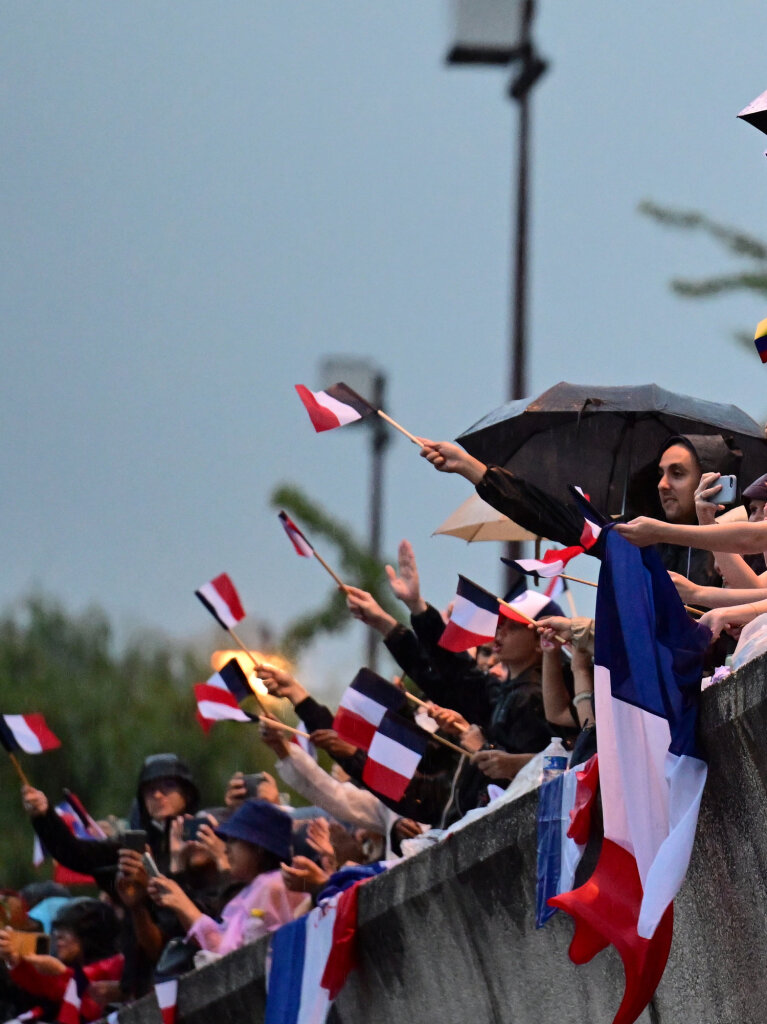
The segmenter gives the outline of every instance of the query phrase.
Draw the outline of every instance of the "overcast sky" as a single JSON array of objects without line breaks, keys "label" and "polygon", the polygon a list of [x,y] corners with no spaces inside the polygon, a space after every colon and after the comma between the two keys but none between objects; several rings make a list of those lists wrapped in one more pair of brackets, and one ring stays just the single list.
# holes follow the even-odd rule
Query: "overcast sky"
[{"label": "overcast sky", "polygon": [[[506,399],[512,191],[516,111],[505,97],[506,72],[446,68],[449,22],[445,0],[212,2],[6,0],[0,7],[0,85],[3,357],[0,390],[2,505],[0,600],[7,609],[34,588],[59,598],[75,612],[97,603],[110,612],[122,634],[144,624],[190,638],[209,626],[192,590],[221,571],[230,572],[250,613],[276,625],[324,601],[329,583],[319,567],[294,557],[267,503],[280,482],[294,482],[363,535],[366,531],[367,437],[358,429],[315,435],[292,389],[297,381],[317,387],[319,359],[337,353],[371,358],[389,375],[389,411],[414,433],[452,438]],[[767,139],[734,115],[767,86],[767,6],[752,0],[541,3],[535,35],[552,68],[535,91],[531,304],[531,391],[563,380],[603,384],[648,383],[735,403],[762,421],[767,413],[767,368],[729,339],[733,329],[752,330],[767,310],[750,295],[692,304],[670,294],[669,277],[722,271],[738,265],[709,241],[661,229],[635,212],[641,198],[704,211],[766,238]],[[469,492],[464,481],[435,475],[399,436],[387,454],[385,546],[389,553],[407,535],[420,556],[426,596],[445,604],[460,570],[492,588],[498,585],[497,550],[429,534]],[[320,645],[303,666],[304,679],[321,690],[355,672],[362,649],[361,626],[340,642]]]}]

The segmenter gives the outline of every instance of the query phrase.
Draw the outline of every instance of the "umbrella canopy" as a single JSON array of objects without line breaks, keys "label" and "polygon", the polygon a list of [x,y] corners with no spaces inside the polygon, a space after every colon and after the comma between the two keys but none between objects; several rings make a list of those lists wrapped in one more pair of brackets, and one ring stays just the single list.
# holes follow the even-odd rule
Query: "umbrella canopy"
[{"label": "umbrella canopy", "polygon": [[454,536],[470,542],[485,541],[494,541],[499,542],[536,540],[536,535],[526,530],[483,501],[477,494],[473,494],[466,500],[438,527],[434,530],[432,535],[440,534]]},{"label": "umbrella canopy", "polygon": [[718,435],[730,446],[744,452],[739,475],[745,484],[767,470],[767,449],[762,428],[736,406],[714,403],[671,392],[654,384],[622,387],[599,387],[561,382],[534,398],[505,403],[468,429],[457,439],[468,452],[485,463],[503,466],[562,500],[569,500],[568,484],[580,485],[604,513],[658,514],[656,486],[658,450],[664,441],[672,434]]}]

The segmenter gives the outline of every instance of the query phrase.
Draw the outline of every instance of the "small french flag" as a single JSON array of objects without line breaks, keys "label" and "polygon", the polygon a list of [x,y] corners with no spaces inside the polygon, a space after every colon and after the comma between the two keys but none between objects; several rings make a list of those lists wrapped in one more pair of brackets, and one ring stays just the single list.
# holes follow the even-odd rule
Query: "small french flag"
[{"label": "small french flag", "polygon": [[368,755],[362,772],[362,781],[374,791],[392,800],[401,800],[426,750],[428,739],[427,734],[400,716],[387,712],[381,720],[368,749]]},{"label": "small french flag", "polygon": [[297,554],[303,557],[311,557],[315,554],[313,547],[304,535],[285,512],[281,511],[279,514],[279,519]]},{"label": "small french flag", "polygon": [[245,618],[246,613],[243,608],[238,594],[228,574],[223,573],[201,587],[194,592],[198,598],[224,629],[231,629]]},{"label": "small french flag", "polygon": [[459,581],[452,613],[439,641],[439,646],[452,652],[459,652],[494,639],[497,629],[499,610],[498,598],[463,576],[459,575]]},{"label": "small french flag", "polygon": [[552,549],[546,552],[542,559],[531,559],[509,560],[504,559],[507,563],[523,573],[530,575],[535,574],[545,578],[550,578],[560,575],[564,570],[570,560],[579,555],[584,553],[584,547],[577,545],[561,549]]},{"label": "small french flag", "polygon": [[208,683],[199,683],[194,686],[195,697],[197,704],[198,715],[202,726],[207,731],[211,723],[228,720],[245,722],[254,720],[240,708],[234,696],[227,690]]},{"label": "small french flag", "polygon": [[20,750],[30,754],[36,754],[59,747],[60,741],[49,728],[42,714],[33,713],[25,715],[0,715],[0,743],[9,752]]},{"label": "small french flag", "polygon": [[158,1005],[161,1012],[163,1024],[175,1024],[177,1009],[178,979],[173,979],[155,983],[155,993]]},{"label": "small french flag", "polygon": [[245,674],[236,658],[232,658],[217,672],[204,683],[195,684],[194,689],[200,723],[206,732],[211,723],[224,720],[241,721],[254,721],[253,717],[241,709],[240,703],[252,694]]},{"label": "small french flag", "polygon": [[386,680],[369,669],[361,668],[345,692],[340,702],[333,724],[333,728],[341,738],[364,750],[368,750],[378,727],[387,711],[396,711],[402,707],[405,699],[403,693]]},{"label": "small french flag", "polygon": [[359,420],[376,412],[374,407],[346,384],[340,382],[322,390],[313,393],[303,385],[295,385],[296,390],[307,411],[316,432],[321,432],[339,427]]}]

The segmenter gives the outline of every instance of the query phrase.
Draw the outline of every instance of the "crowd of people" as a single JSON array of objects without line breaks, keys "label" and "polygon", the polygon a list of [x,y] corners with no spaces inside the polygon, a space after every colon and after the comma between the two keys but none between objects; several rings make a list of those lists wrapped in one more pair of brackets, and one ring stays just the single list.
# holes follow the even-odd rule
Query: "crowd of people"
[{"label": "crowd of people", "polygon": [[[453,740],[465,755],[430,738],[419,767],[399,800],[374,791],[363,780],[367,753],[341,738],[333,728],[334,714],[285,669],[261,664],[258,675],[271,695],[289,701],[317,747],[334,761],[330,773],[275,720],[260,722],[260,737],[276,755],[275,774],[309,803],[305,808],[286,807],[274,775],[235,773],[223,795],[204,801],[189,767],[173,753],[149,756],[139,768],[135,802],[121,828],[101,822],[98,835],[75,835],[44,792],[23,785],[20,802],[46,852],[66,868],[92,877],[100,895],[82,897],[52,883],[36,883],[4,898],[0,948],[4,1018],[30,1013],[55,1022],[73,978],[80,995],[80,1020],[98,1020],[111,1008],[145,995],[157,980],[180,975],[270,933],[311,909],[320,900],[421,850],[469,813],[488,806],[523,775],[540,782],[540,755],[556,736],[568,746],[571,765],[583,763],[597,748],[593,674],[595,629],[592,619],[570,617],[538,590],[522,588],[501,605],[494,642],[458,654],[439,646],[447,617],[423,598],[413,547],[401,542],[397,568],[387,567],[391,590],[407,611],[407,625],[393,617],[366,590],[345,586],[348,613],[377,632],[399,669],[394,683],[421,696],[415,720]],[[613,527],[634,545],[656,544],[683,602],[699,609],[712,634],[708,672],[724,662],[738,629],[767,610],[767,574],[763,553],[767,548],[767,473],[743,490],[743,522],[717,523],[719,474],[736,470],[738,454],[717,436],[670,436],[658,452],[656,490],[663,518],[639,517]],[[424,441],[421,453],[438,471],[465,476],[484,500],[535,534],[567,546],[580,543],[584,514],[503,468],[484,465],[453,443]]]}]

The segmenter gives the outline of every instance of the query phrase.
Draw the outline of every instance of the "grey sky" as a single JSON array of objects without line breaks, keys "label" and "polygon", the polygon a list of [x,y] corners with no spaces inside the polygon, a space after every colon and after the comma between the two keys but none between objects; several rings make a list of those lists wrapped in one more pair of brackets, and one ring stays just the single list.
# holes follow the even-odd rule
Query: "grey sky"
[{"label": "grey sky", "polygon": [[[1,599],[6,608],[35,585],[77,610],[101,603],[125,629],[145,622],[184,637],[209,626],[191,591],[223,569],[232,574],[249,612],[276,623],[323,600],[328,585],[319,567],[294,558],[266,501],[277,482],[292,481],[364,533],[368,466],[366,438],[355,429],[315,436],[291,388],[299,381],[315,387],[318,359],[335,352],[374,357],[389,373],[390,412],[416,433],[451,438],[505,399],[514,110],[504,97],[504,72],[446,69],[447,17],[443,1],[171,3],[6,0],[0,7],[0,82],[3,356],[1,384],[3,514]],[[648,382],[740,405],[757,418],[765,416],[765,368],[729,340],[731,328],[750,328],[767,313],[752,297],[686,304],[666,291],[668,277],[725,269],[730,263],[712,244],[663,231],[634,212],[640,198],[700,209],[766,237],[764,138],[734,115],[766,86],[767,7],[757,2],[541,3],[535,37],[553,67],[535,93],[531,388],[540,389],[561,379],[607,384]],[[390,448],[387,470],[386,549],[407,535],[417,547],[427,595],[446,602],[459,570],[492,587],[498,580],[496,550],[428,535],[468,491],[463,481],[436,476],[403,438]],[[341,644],[323,645],[303,670],[310,683],[355,670],[362,642],[357,626]]]}]

